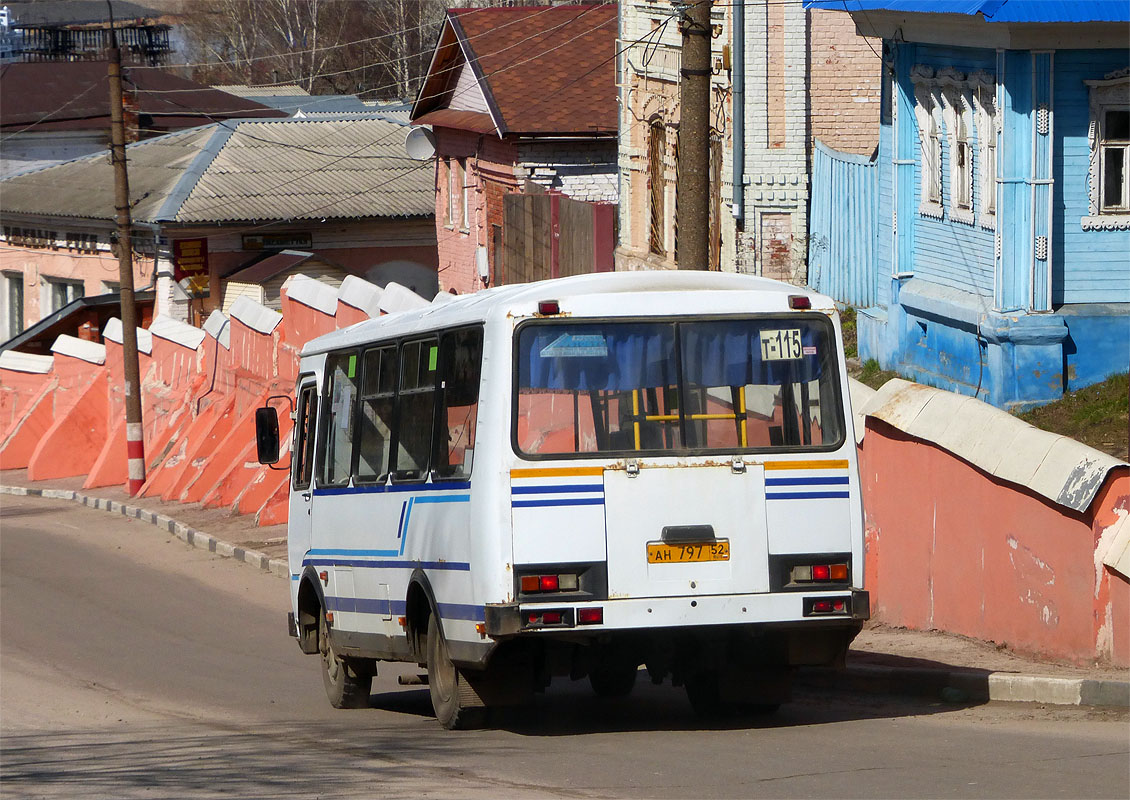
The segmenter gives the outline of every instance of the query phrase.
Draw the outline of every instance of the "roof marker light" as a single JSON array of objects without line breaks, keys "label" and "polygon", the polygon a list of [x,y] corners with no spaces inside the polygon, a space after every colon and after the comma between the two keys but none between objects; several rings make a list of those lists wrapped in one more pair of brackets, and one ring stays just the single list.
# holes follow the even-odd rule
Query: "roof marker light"
[{"label": "roof marker light", "polygon": [[553,300],[538,301],[538,313],[541,315],[555,315],[560,313],[559,301]]},{"label": "roof marker light", "polygon": [[790,295],[788,299],[790,309],[797,310],[811,309],[811,298],[805,295]]}]

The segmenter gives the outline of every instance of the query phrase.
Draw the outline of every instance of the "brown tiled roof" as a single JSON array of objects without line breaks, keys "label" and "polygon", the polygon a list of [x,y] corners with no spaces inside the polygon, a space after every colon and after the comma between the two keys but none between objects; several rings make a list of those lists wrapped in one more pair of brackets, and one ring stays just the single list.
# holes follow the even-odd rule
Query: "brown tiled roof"
[{"label": "brown tiled roof", "polygon": [[614,66],[617,29],[617,4],[451,9],[447,20],[458,36],[504,134],[615,134],[618,125]]},{"label": "brown tiled roof", "polygon": [[[109,95],[107,62],[28,62],[7,64],[0,67],[0,129],[24,128],[35,123],[35,131],[105,129],[109,123]],[[135,87],[138,111],[153,118],[152,127],[173,131],[207,124],[216,118],[283,117],[287,114],[249,99],[236,97],[161,70],[126,67],[124,85],[127,91]]]}]

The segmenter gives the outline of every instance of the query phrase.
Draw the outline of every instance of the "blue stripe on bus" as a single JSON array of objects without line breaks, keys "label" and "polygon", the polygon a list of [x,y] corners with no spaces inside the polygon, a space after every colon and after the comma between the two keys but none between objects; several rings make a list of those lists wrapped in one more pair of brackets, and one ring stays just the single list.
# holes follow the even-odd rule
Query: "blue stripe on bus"
[{"label": "blue stripe on bus", "polygon": [[[350,598],[326,595],[326,610],[336,612],[347,612],[388,616],[404,615],[407,610],[406,601],[369,598]],[[485,621],[485,606],[467,604],[439,603],[438,608],[439,616],[444,619],[477,621]]]},{"label": "blue stripe on bus", "polygon": [[331,496],[357,494],[392,493],[403,492],[431,492],[468,490],[472,487],[469,481],[462,482],[418,483],[389,485],[383,484],[319,488],[314,490],[314,496]]},{"label": "blue stripe on bus", "polygon": [[599,492],[603,492],[604,489],[603,484],[595,484],[591,485],[554,485],[532,486],[512,486],[512,494],[536,494]]},{"label": "blue stripe on bus", "polygon": [[512,501],[512,508],[549,507],[568,506],[591,505],[604,505],[604,498],[579,498],[573,499],[565,498],[563,499],[531,500],[516,500]]},{"label": "blue stripe on bus", "polygon": [[813,477],[791,478],[767,478],[765,481],[766,486],[818,485],[827,485],[848,484],[850,479],[846,476],[839,477]]},{"label": "blue stripe on bus", "polygon": [[767,500],[798,499],[816,499],[839,498],[850,498],[850,492],[800,492],[778,493],[767,493],[765,495]]},{"label": "blue stripe on bus", "polygon": [[[303,560],[303,565],[322,566],[345,566],[367,568],[411,569],[419,568],[429,570],[470,571],[470,564],[466,562],[436,561],[424,561],[403,559],[397,560],[379,560],[352,558],[323,558],[307,558]],[[379,551],[347,551],[354,554],[396,556],[397,552]],[[309,551],[314,554],[319,551]]]}]

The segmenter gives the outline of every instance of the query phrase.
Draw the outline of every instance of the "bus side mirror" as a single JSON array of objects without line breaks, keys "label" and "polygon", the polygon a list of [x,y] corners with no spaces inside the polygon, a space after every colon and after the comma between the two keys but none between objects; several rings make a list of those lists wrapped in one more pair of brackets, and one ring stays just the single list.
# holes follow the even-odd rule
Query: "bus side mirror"
[{"label": "bus side mirror", "polygon": [[270,465],[279,462],[279,423],[276,409],[269,406],[257,408],[255,417],[257,457],[260,464]]}]

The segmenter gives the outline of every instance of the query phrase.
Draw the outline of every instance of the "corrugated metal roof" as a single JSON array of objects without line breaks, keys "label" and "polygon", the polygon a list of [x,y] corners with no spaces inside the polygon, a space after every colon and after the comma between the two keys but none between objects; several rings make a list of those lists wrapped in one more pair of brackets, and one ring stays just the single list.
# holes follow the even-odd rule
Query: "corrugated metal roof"
[{"label": "corrugated metal roof", "polygon": [[[264,124],[258,120],[218,124],[147,140],[127,148],[134,219],[141,221],[212,222],[301,219],[429,216],[434,213],[433,163],[411,160],[403,149],[407,127],[389,120],[367,117],[350,119],[283,119]],[[113,219],[113,175],[106,152],[14,177],[0,182],[4,212],[105,219]]]},{"label": "corrugated metal roof", "polygon": [[1130,22],[1130,3],[1125,0],[932,0],[928,3],[921,0],[805,0],[805,7],[833,10],[859,11],[878,10],[920,13],[940,13],[969,15],[980,14],[989,22],[1049,23],[1054,22]]}]

